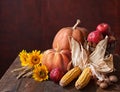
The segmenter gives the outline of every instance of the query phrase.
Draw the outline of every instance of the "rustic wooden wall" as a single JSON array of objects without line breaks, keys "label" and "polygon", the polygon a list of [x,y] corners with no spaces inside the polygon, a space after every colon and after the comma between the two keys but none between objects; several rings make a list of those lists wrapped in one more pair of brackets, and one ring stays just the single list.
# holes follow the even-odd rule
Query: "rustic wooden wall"
[{"label": "rustic wooden wall", "polygon": [[80,26],[82,26],[86,27],[89,31],[93,31],[97,25],[98,24],[102,22],[107,22],[111,27],[114,32],[117,39],[118,40],[115,52],[120,54],[120,36],[119,38],[120,30],[120,0],[0,0],[0,77],[10,65],[22,49],[27,49],[25,50],[30,51],[35,49],[39,49],[42,51],[46,49],[51,48],[52,41],[54,37],[58,30],[62,28],[62,27],[71,26],[75,23],[78,18],[82,21]]}]

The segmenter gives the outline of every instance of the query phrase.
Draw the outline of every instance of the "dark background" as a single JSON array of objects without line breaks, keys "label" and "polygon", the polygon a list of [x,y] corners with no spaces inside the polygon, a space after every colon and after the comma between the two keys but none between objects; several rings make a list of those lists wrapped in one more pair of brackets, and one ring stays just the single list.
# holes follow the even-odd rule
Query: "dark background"
[{"label": "dark background", "polygon": [[36,49],[39,50],[43,51],[52,47],[52,42],[55,35],[59,30],[60,29],[67,26],[73,26],[76,21],[76,19],[80,19],[82,21],[80,26],[85,27],[90,31],[93,31],[99,23],[104,22],[108,23],[111,27],[111,29],[114,33],[116,38],[117,38],[117,43],[116,47],[115,52],[116,53],[120,54],[120,25],[120,0],[0,0],[0,77],[3,75],[6,70],[14,60],[16,58],[20,51],[24,49],[28,51],[31,51]]}]

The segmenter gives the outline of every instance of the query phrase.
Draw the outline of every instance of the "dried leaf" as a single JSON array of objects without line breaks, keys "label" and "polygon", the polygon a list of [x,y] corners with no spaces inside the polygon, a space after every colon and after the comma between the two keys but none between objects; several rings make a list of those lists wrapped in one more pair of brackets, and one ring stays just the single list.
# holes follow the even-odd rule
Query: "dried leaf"
[{"label": "dried leaf", "polygon": [[89,58],[92,62],[97,63],[99,63],[99,60],[104,59],[106,49],[107,45],[108,37],[107,35],[106,38],[100,41],[97,45],[94,51],[90,54]]},{"label": "dried leaf", "polygon": [[103,61],[100,61],[99,68],[98,66],[97,71],[104,73],[108,73],[113,71],[114,70],[113,61],[113,55],[111,53],[108,58],[107,56]]},{"label": "dried leaf", "polygon": [[70,43],[71,50],[72,54],[72,62],[74,67],[77,66],[78,66],[82,69],[84,69],[84,68],[88,62],[88,57],[87,53],[83,47],[81,43],[80,45],[76,40],[73,39],[75,38],[71,38]]},{"label": "dried leaf", "polygon": [[110,56],[105,58],[105,54],[107,46],[108,38],[108,36],[106,36],[105,39],[101,40],[97,45],[94,51],[91,53],[89,59],[91,63],[92,61],[92,64],[95,68],[97,71],[104,73],[112,72],[113,70],[113,57],[111,54]]}]

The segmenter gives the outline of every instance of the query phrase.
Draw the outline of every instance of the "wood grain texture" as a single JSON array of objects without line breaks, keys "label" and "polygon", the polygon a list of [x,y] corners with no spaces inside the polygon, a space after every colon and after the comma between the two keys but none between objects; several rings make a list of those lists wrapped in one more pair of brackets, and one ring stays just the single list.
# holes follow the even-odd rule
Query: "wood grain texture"
[{"label": "wood grain texture", "polygon": [[[54,83],[54,82],[50,80],[41,82],[38,82],[34,80],[31,78],[22,78],[18,80],[17,81],[15,72],[14,75],[11,71],[16,68],[21,67],[20,64],[19,57],[17,57],[13,63],[1,79],[0,82],[0,92],[88,92],[89,89],[89,92],[120,92],[120,80],[117,83],[117,84],[111,86],[107,89],[102,89],[100,88],[96,85],[94,80],[91,80],[89,84],[84,88],[81,90],[77,90],[74,85],[75,81],[71,82],[68,86],[64,87],[61,87],[58,83]],[[120,72],[119,74],[120,70],[120,64],[119,59],[120,61],[120,56],[118,55],[114,55],[114,61],[115,67],[117,70],[117,71],[113,73],[116,74],[118,77],[120,79]]]},{"label": "wood grain texture", "polygon": [[117,39],[117,43],[115,53],[116,53],[120,54],[120,36],[119,38],[120,30],[120,11],[120,0],[64,0],[15,0],[0,0],[0,76],[4,75],[3,74],[10,65],[14,59],[22,49],[27,49],[25,50],[30,51],[35,49],[39,49],[42,51],[52,47],[52,42],[55,35],[61,28],[68,26],[73,26],[76,21],[79,18],[81,20],[81,24],[78,26],[81,26],[86,27],[89,31],[93,31],[99,23],[104,22],[108,22],[106,23],[110,24],[111,28],[115,35]]}]

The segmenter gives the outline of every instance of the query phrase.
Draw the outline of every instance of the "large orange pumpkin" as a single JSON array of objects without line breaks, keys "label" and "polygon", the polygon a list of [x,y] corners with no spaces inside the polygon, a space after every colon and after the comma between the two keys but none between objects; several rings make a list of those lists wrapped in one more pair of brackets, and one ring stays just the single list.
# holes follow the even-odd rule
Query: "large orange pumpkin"
[{"label": "large orange pumpkin", "polygon": [[88,32],[86,28],[81,27],[77,27],[77,26],[80,22],[80,20],[77,20],[76,24],[72,27],[67,27],[60,29],[56,35],[55,35],[52,46],[54,47],[52,48],[56,48],[58,44],[60,47],[60,49],[70,49],[69,40],[69,39],[67,38],[72,37],[77,41],[82,43],[83,44],[87,36],[87,32]]},{"label": "large orange pumpkin", "polygon": [[70,50],[65,50],[53,49],[49,49],[45,51],[44,51],[42,59],[42,63],[47,66],[47,67],[49,71],[49,72],[53,69],[57,67],[57,68],[61,69],[64,73],[67,71],[67,66],[71,59],[71,54]]}]

